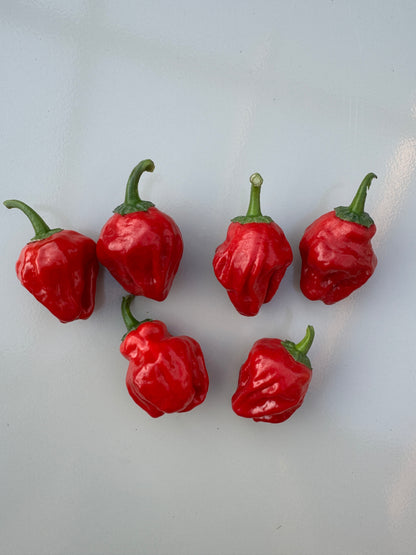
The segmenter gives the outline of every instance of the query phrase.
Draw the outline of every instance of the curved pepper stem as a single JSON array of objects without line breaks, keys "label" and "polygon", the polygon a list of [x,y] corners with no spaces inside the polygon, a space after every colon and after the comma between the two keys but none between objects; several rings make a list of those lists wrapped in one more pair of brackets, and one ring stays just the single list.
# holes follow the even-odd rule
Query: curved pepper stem
[{"label": "curved pepper stem", "polygon": [[261,187],[263,183],[263,179],[259,173],[255,173],[250,176],[251,189],[250,196],[250,200],[248,208],[246,215],[248,217],[261,217],[262,215],[260,204],[260,199]]},{"label": "curved pepper stem", "polygon": [[122,298],[121,310],[122,316],[128,332],[135,330],[141,323],[132,315],[130,308],[131,303],[134,298],[134,295],[129,295]]},{"label": "curved pepper stem", "polygon": [[368,213],[364,212],[364,207],[367,195],[367,192],[373,179],[378,177],[373,173],[369,173],[364,178],[358,189],[356,194],[353,200],[349,206],[339,206],[334,209],[336,216],[342,220],[359,224],[368,228],[374,224],[374,222]]},{"label": "curved pepper stem", "polygon": [[313,342],[315,336],[315,332],[313,326],[309,325],[308,324],[306,331],[306,333],[304,337],[299,343],[295,345],[295,347],[298,351],[304,355],[308,355],[307,354]]},{"label": "curved pepper stem", "polygon": [[132,171],[129,178],[126,186],[125,201],[126,204],[134,204],[142,202],[138,191],[138,187],[139,181],[141,176],[144,171],[153,172],[155,167],[154,163],[151,159],[147,159],[140,162]]},{"label": "curved pepper stem", "polygon": [[359,215],[363,214],[368,189],[370,188],[371,183],[374,178],[377,178],[376,174],[372,173],[368,173],[364,178],[358,189],[356,194],[354,198],[349,207],[350,211],[354,213]]},{"label": "curved pepper stem", "polygon": [[138,186],[141,175],[146,171],[153,172],[155,167],[154,162],[149,159],[145,159],[138,164],[132,171],[127,182],[125,194],[125,201],[114,210],[114,212],[123,215],[140,211],[146,211],[155,205],[149,201],[143,201],[140,197],[138,189]]},{"label": "curved pepper stem", "polygon": [[121,309],[122,317],[127,329],[127,333],[123,336],[123,340],[127,334],[136,329],[143,323],[146,322],[151,321],[151,319],[146,319],[139,322],[132,314],[130,308],[131,303],[134,298],[134,295],[130,295],[122,297]]},{"label": "curved pepper stem", "polygon": [[29,206],[23,202],[15,199],[11,199],[3,202],[3,203],[8,209],[17,208],[19,209],[27,216],[31,223],[35,232],[35,236],[30,241],[35,241],[44,239],[62,230],[61,228],[51,229],[41,217],[37,212],[36,212]]},{"label": "curved pepper stem", "polygon": [[282,345],[296,361],[312,369],[310,361],[307,354],[311,346],[314,339],[315,334],[313,326],[309,325],[308,324],[304,338],[297,344],[289,340],[282,341]]}]

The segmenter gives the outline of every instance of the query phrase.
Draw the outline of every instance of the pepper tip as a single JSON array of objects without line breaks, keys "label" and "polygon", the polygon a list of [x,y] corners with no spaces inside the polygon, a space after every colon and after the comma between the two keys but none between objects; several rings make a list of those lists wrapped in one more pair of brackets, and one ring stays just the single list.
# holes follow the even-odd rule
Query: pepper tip
[{"label": "pepper tip", "polygon": [[263,179],[262,177],[258,172],[254,173],[250,176],[250,182],[253,186],[257,187],[261,187],[262,183],[263,185]]},{"label": "pepper tip", "polygon": [[129,303],[130,304],[134,298],[134,296],[133,294],[129,294],[122,297],[122,301],[125,303]]},{"label": "pepper tip", "polygon": [[307,328],[307,332],[311,337],[312,339],[312,341],[315,335],[315,331],[313,326],[312,325],[308,325]]},{"label": "pepper tip", "polygon": [[149,159],[145,159],[145,160],[141,162],[141,164],[145,164],[145,171],[152,172],[154,171],[155,167],[153,160]]}]

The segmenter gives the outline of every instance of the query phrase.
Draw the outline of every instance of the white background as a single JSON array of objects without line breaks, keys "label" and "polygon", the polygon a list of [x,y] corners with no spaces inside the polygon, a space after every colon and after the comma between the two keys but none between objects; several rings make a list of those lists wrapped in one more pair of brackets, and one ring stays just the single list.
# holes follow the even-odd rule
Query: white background
[{"label": "white background", "polygon": [[[34,233],[21,212],[0,210],[1,261],[0,406],[1,453],[0,552],[9,555],[270,555],[413,555],[416,551],[416,374],[414,360],[416,125],[416,4],[412,1],[163,1],[121,2],[4,0],[0,3],[1,61],[1,199],[18,198],[35,207],[52,227],[75,229],[96,239],[103,224],[122,200],[129,171],[143,158],[153,158],[156,172],[143,176],[140,193],[174,218],[182,230],[186,252],[167,301],[134,300],[135,316],[163,319],[172,333],[193,335],[203,347],[211,383],[205,403],[189,413],[152,419],[131,401],[124,384],[127,362],[118,351],[124,327],[120,314],[121,288],[103,269],[99,277],[96,310],[89,320],[62,325],[18,283],[13,266],[21,249]],[[370,281],[350,298],[332,306],[306,300],[300,292],[298,242],[309,222],[335,206],[349,203],[366,172],[377,173],[365,205],[379,228],[373,243],[380,263]],[[263,174],[262,209],[283,227],[296,256],[275,298],[253,319],[237,314],[210,268],[214,249],[224,239],[229,220],[247,210],[250,173]],[[309,353],[315,373],[303,407],[282,425],[256,423],[237,417],[229,406],[240,368],[254,340],[267,336],[300,340],[308,323],[315,326],[316,339]]]}]

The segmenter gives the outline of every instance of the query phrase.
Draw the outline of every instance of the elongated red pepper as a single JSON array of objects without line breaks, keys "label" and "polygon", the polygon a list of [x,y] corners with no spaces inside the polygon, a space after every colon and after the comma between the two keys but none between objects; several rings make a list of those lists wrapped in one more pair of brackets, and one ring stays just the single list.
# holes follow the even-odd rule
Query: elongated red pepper
[{"label": "elongated red pepper", "polygon": [[288,419],[302,404],[312,377],[312,368],[307,353],[313,341],[314,335],[314,328],[308,325],[305,337],[297,344],[287,340],[283,341],[279,339],[265,338],[256,341],[240,371],[237,389],[232,398],[232,408],[237,415],[257,421],[272,423],[279,423]]},{"label": "elongated red pepper", "polygon": [[75,231],[49,228],[42,218],[31,208],[26,204],[17,200],[8,200],[3,203],[8,208],[18,208],[28,217],[32,224],[36,235],[22,250],[16,264],[16,273],[23,286],[56,317],[63,323],[71,322],[77,319],[86,319],[93,313],[95,301],[96,282],[99,265],[96,256],[96,246],[93,240]]},{"label": "elongated red pepper", "polygon": [[232,303],[239,313],[246,316],[253,316],[257,314],[264,303],[268,303],[274,297],[287,268],[293,260],[292,250],[282,230],[270,217],[262,215],[260,207],[260,190],[264,179],[256,172],[250,177],[251,187],[250,202],[246,216],[241,216],[234,218],[229,226],[225,241],[216,249],[213,261],[214,272],[219,282],[224,286]]},{"label": "elongated red pepper", "polygon": [[208,391],[209,381],[201,348],[195,340],[186,336],[171,336],[163,322],[149,319],[139,322],[132,315],[130,309],[131,300],[135,297],[131,295],[123,298],[122,305],[122,315],[128,331],[123,338],[120,348],[121,354],[130,361],[126,378],[127,388],[133,400],[152,417],[159,417],[166,413],[187,412],[203,402]]},{"label": "elongated red pepper", "polygon": [[299,246],[302,262],[300,287],[305,296],[311,300],[321,300],[326,304],[332,304],[345,298],[365,283],[373,274],[377,264],[377,259],[372,247],[371,240],[377,230],[373,220],[364,210],[364,206],[368,189],[373,179],[377,177],[374,173],[369,173],[363,180],[351,204],[347,207],[341,206],[315,220],[305,231]]},{"label": "elongated red pepper", "polygon": [[144,296],[161,302],[167,297],[178,269],[183,252],[183,243],[181,233],[173,219],[156,208],[152,202],[140,200],[138,189],[138,183],[141,176],[144,171],[154,172],[154,162],[148,159],[139,163],[132,171],[126,186],[125,202],[116,208],[113,215],[102,228],[97,245],[97,255],[99,260],[110,272],[126,291],[134,295]]}]

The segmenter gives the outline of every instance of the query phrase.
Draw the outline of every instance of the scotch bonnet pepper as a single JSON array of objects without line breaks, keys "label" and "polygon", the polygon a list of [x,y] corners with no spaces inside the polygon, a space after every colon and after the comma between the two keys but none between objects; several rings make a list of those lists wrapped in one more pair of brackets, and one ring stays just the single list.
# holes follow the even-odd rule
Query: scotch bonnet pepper
[{"label": "scotch bonnet pepper", "polygon": [[99,267],[96,255],[96,246],[93,240],[75,231],[58,228],[50,229],[43,219],[30,207],[22,201],[11,199],[3,203],[8,208],[18,208],[28,217],[32,224],[36,235],[22,250],[16,264],[16,272],[19,280],[26,289],[55,316],[62,322],[66,323],[79,319],[87,319],[93,312],[95,303],[96,281]]},{"label": "scotch bonnet pepper", "polygon": [[293,260],[292,250],[282,230],[270,217],[262,215],[260,204],[260,192],[263,179],[257,172],[250,177],[251,189],[249,206],[246,215],[234,218],[228,228],[226,239],[216,250],[213,260],[214,272],[218,280],[226,290],[232,303],[239,313],[246,316],[253,316],[257,314],[264,303],[268,303],[274,297],[287,268]]},{"label": "scotch bonnet pepper", "polygon": [[264,338],[256,341],[240,371],[237,389],[232,398],[232,408],[237,415],[260,422],[279,423],[288,419],[302,404],[312,377],[312,368],[307,353],[314,339],[314,330],[313,326],[308,326],[305,336],[297,345],[291,341],[271,338]]},{"label": "scotch bonnet pepper", "polygon": [[171,217],[157,209],[152,202],[142,200],[139,195],[138,188],[139,179],[144,171],[153,172],[155,166],[152,160],[148,159],[140,162],[132,171],[127,183],[125,197],[125,202],[116,208],[113,215],[102,228],[97,245],[97,255],[99,260],[110,272],[126,291],[134,295],[144,296],[161,302],[167,297],[178,269],[183,252],[183,243],[181,233],[178,227]]},{"label": "scotch bonnet pepper", "polygon": [[209,381],[201,348],[195,340],[186,336],[171,336],[164,323],[160,321],[147,319],[140,322],[135,319],[130,310],[130,304],[134,297],[130,295],[123,298],[122,305],[122,315],[128,331],[123,338],[120,348],[121,354],[130,361],[126,377],[126,383],[128,391],[134,401],[152,417],[159,417],[166,413],[187,412],[203,402],[208,391]]},{"label": "scotch bonnet pepper", "polygon": [[341,206],[315,220],[305,231],[299,246],[302,262],[300,286],[304,295],[311,300],[320,300],[329,305],[337,302],[345,298],[365,283],[373,274],[377,264],[377,259],[372,247],[371,240],[377,230],[373,220],[364,210],[364,206],[368,189],[373,179],[377,177],[374,173],[369,173],[363,180],[351,204],[347,207]]}]

